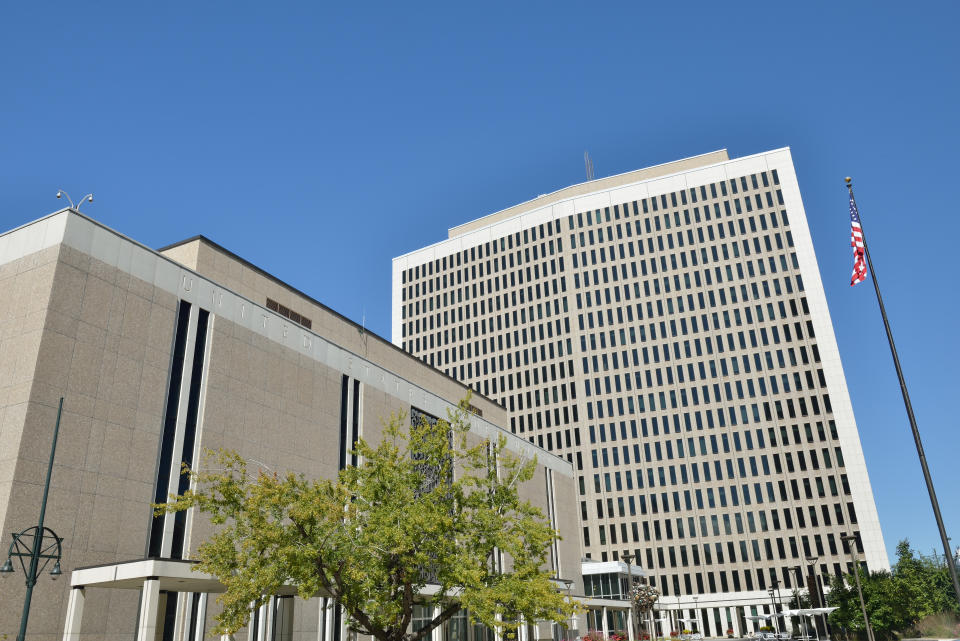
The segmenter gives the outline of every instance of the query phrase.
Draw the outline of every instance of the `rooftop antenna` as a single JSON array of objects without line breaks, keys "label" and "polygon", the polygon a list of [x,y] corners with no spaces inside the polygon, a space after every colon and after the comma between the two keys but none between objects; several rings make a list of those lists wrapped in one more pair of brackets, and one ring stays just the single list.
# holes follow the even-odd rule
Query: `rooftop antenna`
[{"label": "rooftop antenna", "polygon": [[60,199],[65,196],[67,200],[70,204],[70,208],[78,212],[84,201],[85,202],[93,202],[93,193],[88,194],[80,199],[79,203],[75,204],[72,200],[67,192],[59,188],[56,194],[56,199]]},{"label": "rooftop antenna", "polygon": [[586,150],[584,153],[584,158],[586,173],[587,181],[592,181],[595,179],[594,164],[588,152]]}]

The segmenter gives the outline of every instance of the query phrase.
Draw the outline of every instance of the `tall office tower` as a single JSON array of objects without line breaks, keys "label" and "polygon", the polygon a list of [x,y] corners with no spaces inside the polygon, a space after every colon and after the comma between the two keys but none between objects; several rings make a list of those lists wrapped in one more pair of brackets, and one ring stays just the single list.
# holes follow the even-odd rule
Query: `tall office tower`
[{"label": "tall office tower", "polygon": [[[629,551],[655,579],[667,618],[684,616],[708,633],[753,631],[751,616],[788,603],[802,567],[825,579],[846,569],[850,560],[840,536],[859,532],[861,557],[872,570],[889,567],[876,510],[789,148],[731,160],[721,151],[572,186],[451,229],[447,239],[393,260],[393,342],[505,406],[516,434],[572,461],[577,471],[583,553],[597,560],[614,560]],[[837,211],[836,234],[846,234],[841,203]]]}]

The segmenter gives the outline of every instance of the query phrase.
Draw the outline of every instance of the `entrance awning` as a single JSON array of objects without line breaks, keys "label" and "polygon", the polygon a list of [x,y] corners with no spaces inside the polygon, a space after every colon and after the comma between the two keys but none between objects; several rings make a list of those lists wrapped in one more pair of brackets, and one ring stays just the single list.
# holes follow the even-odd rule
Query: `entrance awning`
[{"label": "entrance awning", "polygon": [[84,567],[76,569],[71,573],[71,587],[95,587],[140,590],[147,579],[159,581],[159,589],[167,591],[221,593],[225,591],[224,586],[214,577],[206,573],[193,571],[196,563],[191,561],[162,559],[143,559],[105,565]]}]

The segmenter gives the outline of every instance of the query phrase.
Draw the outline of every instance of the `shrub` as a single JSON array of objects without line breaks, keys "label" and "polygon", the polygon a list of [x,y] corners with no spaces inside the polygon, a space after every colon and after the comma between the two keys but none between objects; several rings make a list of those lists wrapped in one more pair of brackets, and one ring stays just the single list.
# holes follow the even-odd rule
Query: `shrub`
[{"label": "shrub", "polygon": [[922,637],[945,638],[960,638],[960,623],[955,615],[950,612],[943,612],[943,613],[927,615],[920,620],[916,626],[916,634]]}]

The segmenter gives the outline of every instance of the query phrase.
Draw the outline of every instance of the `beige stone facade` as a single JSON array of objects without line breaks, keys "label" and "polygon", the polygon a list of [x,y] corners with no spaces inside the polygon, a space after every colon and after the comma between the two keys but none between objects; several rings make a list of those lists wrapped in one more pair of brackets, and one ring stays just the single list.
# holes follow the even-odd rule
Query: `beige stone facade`
[{"label": "beige stone facade", "polygon": [[[158,253],[67,209],[0,236],[0,520],[4,560],[10,534],[36,524],[59,398],[65,399],[45,524],[63,538],[63,579],[56,583],[43,574],[35,588],[28,639],[62,639],[66,620],[75,616],[81,639],[197,639],[216,609],[214,599],[176,591],[172,578],[143,583],[144,590],[87,586],[79,599],[69,580],[75,569],[145,559],[187,559],[210,528],[198,518],[152,517],[150,502],[178,490],[180,463],[196,461],[201,448],[230,448],[269,470],[291,470],[315,477],[335,477],[354,435],[376,441],[382,417],[414,408],[441,417],[465,395],[466,387],[206,239],[195,238]],[[476,439],[505,435],[511,449],[539,459],[538,477],[523,488],[524,495],[550,511],[564,537],[553,570],[580,586],[578,534],[573,512],[574,478],[570,464],[509,433],[506,410],[480,394],[471,400],[480,415],[471,418]],[[346,639],[325,599],[285,601],[258,620],[257,639]],[[23,575],[18,572],[0,583],[0,634],[16,635],[24,592]],[[284,618],[275,637],[265,633],[266,621]]]},{"label": "beige stone facade", "polygon": [[704,632],[722,635],[729,626],[739,634],[754,629],[747,617],[769,610],[771,587],[785,603],[810,557],[817,574],[826,578],[847,568],[849,560],[839,536],[858,532],[869,567],[881,569],[889,564],[789,149],[729,160],[724,151],[574,186],[449,230],[450,238],[393,260],[393,341],[407,351],[499,402],[508,413],[512,433],[568,459],[576,468],[583,554],[599,561],[616,560],[629,551],[651,575],[664,596],[661,604],[675,623],[679,615],[700,620]]}]

